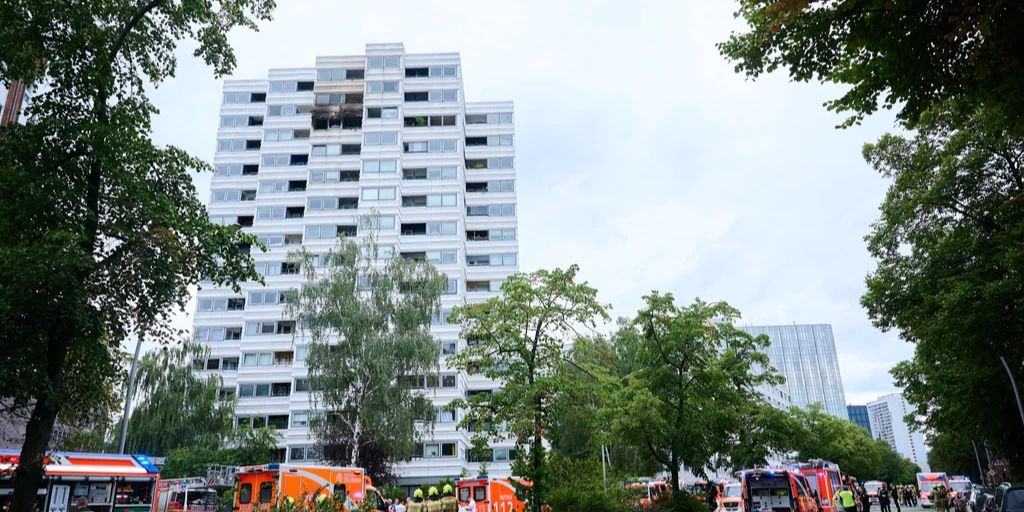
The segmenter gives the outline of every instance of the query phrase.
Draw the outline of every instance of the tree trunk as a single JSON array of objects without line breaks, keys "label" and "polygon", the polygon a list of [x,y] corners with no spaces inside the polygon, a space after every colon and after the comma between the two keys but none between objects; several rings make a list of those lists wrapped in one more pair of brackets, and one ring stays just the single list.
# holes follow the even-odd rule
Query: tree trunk
[{"label": "tree trunk", "polygon": [[532,493],[531,508],[532,512],[539,512],[543,503],[544,485],[545,476],[542,473],[542,467],[544,463],[542,456],[543,445],[541,407],[542,409],[542,399],[538,396],[535,401],[534,407],[536,408],[534,415],[534,430],[531,453],[532,465],[532,472],[536,481],[532,482]]},{"label": "tree trunk", "polygon": [[14,475],[14,495],[10,512],[33,512],[38,489],[42,487],[45,474],[44,459],[52,434],[57,415],[57,396],[66,348],[66,343],[57,343],[60,347],[60,354],[51,353],[48,366],[47,385],[48,389],[37,397],[31,416],[26,425],[25,438],[20,455],[20,459]]},{"label": "tree trunk", "polygon": [[679,466],[678,459],[674,452],[673,452],[671,456],[671,461],[672,463],[670,469],[671,479],[671,483],[673,494],[678,494],[681,490],[679,484]]},{"label": "tree trunk", "polygon": [[355,414],[352,439],[349,465],[352,467],[358,467],[358,461],[362,427],[361,422],[361,418],[358,411]]}]

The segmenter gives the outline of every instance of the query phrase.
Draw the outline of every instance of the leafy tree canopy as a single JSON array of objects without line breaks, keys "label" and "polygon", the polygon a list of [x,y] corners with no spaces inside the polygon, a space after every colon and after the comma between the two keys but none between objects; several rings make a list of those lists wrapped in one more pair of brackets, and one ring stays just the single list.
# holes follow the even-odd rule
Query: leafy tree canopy
[{"label": "leafy tree canopy", "polygon": [[746,426],[747,414],[758,401],[757,387],[762,384],[778,383],[782,380],[771,368],[764,350],[769,342],[766,336],[754,337],[732,325],[740,313],[725,302],[707,303],[697,299],[690,306],[678,307],[672,295],[654,292],[644,298],[646,303],[633,322],[639,333],[636,355],[636,368],[608,402],[601,415],[612,433],[642,449],[669,473],[674,490],[679,492],[679,469],[682,464],[698,474],[726,465]]},{"label": "leafy tree canopy", "polygon": [[867,243],[879,266],[867,278],[867,291],[861,300],[877,327],[895,330],[915,347],[913,359],[897,364],[892,373],[908,401],[916,407],[910,419],[922,418],[922,428],[933,434],[949,433],[984,442],[1010,460],[1010,467],[1024,467],[1024,437],[1019,435],[1021,424],[1010,383],[998,358],[1005,355],[1019,381],[1023,380],[1024,340],[1024,244],[1024,139],[1007,130],[1008,114],[990,109],[968,110],[956,103],[925,112],[913,136],[886,135],[863,149],[866,160],[892,182]]},{"label": "leafy tree canopy", "polygon": [[434,409],[427,397],[411,388],[422,389],[428,380],[436,388],[440,346],[430,333],[431,318],[438,310],[447,279],[428,263],[379,253],[375,240],[370,236],[362,247],[349,240],[341,240],[336,248],[323,255],[315,256],[304,249],[289,258],[304,271],[307,283],[288,300],[287,312],[301,327],[301,334],[311,341],[307,361],[313,404],[322,412],[311,419],[311,427],[327,457],[347,465],[373,468],[375,477],[381,477],[391,463],[412,457],[415,440],[423,433],[416,428],[416,420],[433,420]]},{"label": "leafy tree canopy", "polygon": [[784,67],[794,80],[829,82],[850,86],[840,98],[827,102],[828,109],[852,114],[845,124],[849,125],[876,111],[880,106],[899,109],[899,118],[910,127],[917,124],[919,117],[935,105],[950,99],[960,99],[973,108],[984,105],[1006,113],[1018,134],[1024,126],[1024,32],[1024,3],[1011,1],[988,0],[741,0],[737,16],[745,21],[748,27],[717,46],[723,54],[736,63],[736,70],[752,77]]},{"label": "leafy tree canopy", "polygon": [[544,437],[554,428],[554,414],[560,396],[571,383],[564,378],[565,350],[570,341],[578,337],[580,329],[593,329],[598,319],[608,319],[605,307],[597,301],[597,291],[585,282],[576,282],[578,267],[574,265],[566,269],[544,270],[511,276],[501,285],[502,296],[454,309],[450,321],[462,324],[462,336],[472,342],[466,349],[448,359],[449,365],[496,380],[503,385],[490,393],[478,393],[455,405],[468,407],[460,423],[462,427],[475,426],[491,439],[516,439],[517,456],[512,471],[532,482],[532,486],[521,489],[530,499],[532,512],[538,512],[550,485]]}]

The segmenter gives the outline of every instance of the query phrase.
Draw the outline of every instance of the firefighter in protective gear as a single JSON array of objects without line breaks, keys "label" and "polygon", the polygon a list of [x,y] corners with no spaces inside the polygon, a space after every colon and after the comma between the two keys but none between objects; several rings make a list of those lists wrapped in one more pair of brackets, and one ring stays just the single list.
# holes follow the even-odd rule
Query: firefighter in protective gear
[{"label": "firefighter in protective gear", "polygon": [[442,496],[441,500],[442,508],[442,512],[458,512],[458,504],[453,492],[453,487],[449,484],[445,484],[442,490]]},{"label": "firefighter in protective gear", "polygon": [[407,512],[424,512],[423,493],[421,489],[416,489],[413,494],[412,502],[410,502],[407,508]]},{"label": "firefighter in protective gear", "polygon": [[428,491],[428,500],[426,504],[426,512],[442,512],[441,503],[439,499],[438,490],[435,486],[431,486]]}]

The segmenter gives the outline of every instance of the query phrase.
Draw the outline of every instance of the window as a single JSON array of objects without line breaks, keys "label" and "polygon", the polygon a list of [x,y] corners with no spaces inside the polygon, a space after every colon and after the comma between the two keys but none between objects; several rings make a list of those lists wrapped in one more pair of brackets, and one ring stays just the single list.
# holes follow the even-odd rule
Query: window
[{"label": "window", "polygon": [[321,69],[317,71],[317,80],[330,81],[350,80],[359,79],[363,79],[365,74],[363,69]]},{"label": "window", "polygon": [[493,180],[495,181],[477,182],[466,182],[466,191],[474,193],[505,193],[514,192],[515,184],[515,180]]},{"label": "window", "polygon": [[266,422],[267,426],[279,430],[287,429],[289,425],[289,415],[271,415],[266,417]]},{"label": "window", "polygon": [[515,216],[515,204],[498,204],[496,205],[472,206],[467,207],[467,216],[483,216],[498,217]]},{"label": "window", "polygon": [[367,109],[367,113],[366,117],[370,119],[393,119],[398,118],[399,114],[398,107],[371,107]]},{"label": "window", "polygon": [[406,68],[405,75],[408,78],[424,78],[428,77],[437,78],[450,78],[457,77],[457,66],[430,66],[432,67]]},{"label": "window", "polygon": [[228,358],[222,358],[221,365],[222,371],[237,371],[239,364],[239,358],[235,357]]},{"label": "window", "polygon": [[513,142],[513,135],[495,135],[491,136],[466,137],[466,146],[511,146]]},{"label": "window", "polygon": [[441,380],[441,388],[456,388],[456,375],[442,375]]},{"label": "window", "polygon": [[310,388],[309,378],[296,378],[295,381],[295,392],[309,392]]},{"label": "window", "polygon": [[364,227],[371,230],[389,230],[395,228],[395,216],[374,216],[376,217],[371,217],[365,220]]},{"label": "window", "polygon": [[511,112],[506,113],[476,114],[466,114],[466,124],[511,124],[513,121]]},{"label": "window", "polygon": [[457,342],[453,341],[446,341],[441,343],[441,351],[442,355],[455,355],[458,351]]},{"label": "window", "polygon": [[259,489],[258,502],[261,503],[270,503],[272,499],[273,495],[273,490],[274,482],[262,482]]},{"label": "window", "polygon": [[225,152],[237,152],[244,151],[259,150],[261,146],[261,140],[232,139],[219,139],[217,150]]},{"label": "window", "polygon": [[456,115],[438,115],[436,116],[413,116],[404,118],[404,127],[421,127],[452,126],[456,126]]},{"label": "window", "polygon": [[354,182],[359,180],[359,170],[352,170],[350,171],[310,171],[310,181],[318,183],[341,182]]},{"label": "window", "polygon": [[400,56],[371,56],[367,58],[367,69],[374,69],[378,70],[383,69],[398,69],[401,65],[401,60]]},{"label": "window", "polygon": [[352,155],[359,155],[361,147],[360,144],[330,144],[326,145],[316,145],[312,146],[311,156],[327,156]]},{"label": "window", "polygon": [[252,483],[246,483],[241,485],[239,491],[239,503],[245,505],[250,504],[252,496]]},{"label": "window", "polygon": [[[309,424],[309,411],[296,411],[291,413],[291,427],[307,427]],[[296,391],[300,391],[297,388]]]},{"label": "window", "polygon": [[366,84],[366,94],[375,94],[398,93],[399,89],[399,81],[368,81]]},{"label": "window", "polygon": [[271,386],[271,397],[285,397],[290,395],[291,391],[291,382],[287,382],[283,383],[273,383]]},{"label": "window", "polygon": [[446,309],[443,309],[438,312],[432,314],[431,321],[431,325],[448,325],[449,323],[450,310]]},{"label": "window", "polygon": [[283,93],[295,92],[312,91],[314,83],[311,81],[271,81],[269,91]]},{"label": "window", "polygon": [[361,199],[365,201],[372,201],[395,200],[395,187],[376,187],[374,188],[363,188],[361,191]]},{"label": "window", "polygon": [[436,409],[435,420],[438,423],[455,423],[455,411],[446,407],[439,407]]},{"label": "window", "polygon": [[438,140],[414,142],[408,142],[404,143],[404,149],[405,153],[443,153],[456,152],[458,149],[458,141],[453,139],[447,140]]},{"label": "window", "polygon": [[254,201],[256,196],[256,190],[213,190],[212,193],[211,202],[215,203],[226,202]]},{"label": "window", "polygon": [[404,102],[427,102],[429,99],[429,94],[425,91],[420,92],[406,92],[404,95]]},{"label": "window", "polygon": [[448,278],[446,288],[442,293],[448,295],[454,295],[458,293],[458,279],[452,278]]},{"label": "window", "polygon": [[266,93],[248,92],[232,92],[224,94],[224,99],[223,103],[229,104],[263,103],[266,99]]},{"label": "window", "polygon": [[270,117],[289,117],[311,113],[312,109],[312,105],[268,105],[267,116]]},{"label": "window", "polygon": [[513,168],[513,159],[510,157],[496,157],[498,158],[478,159],[467,159],[465,163],[467,169],[509,169]]},{"label": "window", "polygon": [[364,173],[392,173],[397,171],[397,160],[364,160],[362,169]]},{"label": "window", "polygon": [[209,298],[207,299],[199,299],[198,306],[200,312],[209,311],[240,311],[244,309],[245,305],[245,298]]},{"label": "window", "polygon": [[371,132],[369,133],[364,133],[363,145],[367,146],[397,145],[398,140],[398,132]]}]

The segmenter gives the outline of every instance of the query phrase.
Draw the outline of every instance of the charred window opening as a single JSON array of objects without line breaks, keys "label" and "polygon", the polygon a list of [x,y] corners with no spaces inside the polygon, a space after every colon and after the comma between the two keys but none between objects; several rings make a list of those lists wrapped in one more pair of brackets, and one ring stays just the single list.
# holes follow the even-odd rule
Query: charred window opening
[{"label": "charred window opening", "polygon": [[312,129],[317,130],[328,130],[337,129],[348,130],[361,128],[363,120],[363,93],[346,93],[344,94],[317,94],[312,112]]}]

